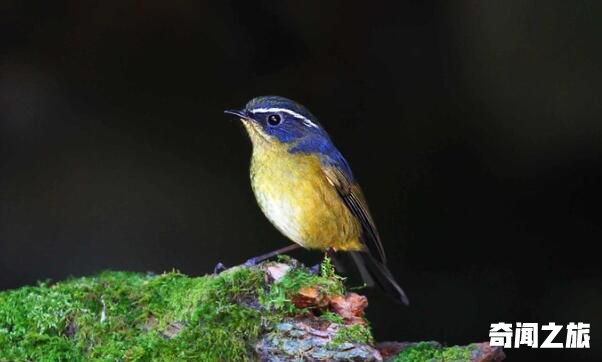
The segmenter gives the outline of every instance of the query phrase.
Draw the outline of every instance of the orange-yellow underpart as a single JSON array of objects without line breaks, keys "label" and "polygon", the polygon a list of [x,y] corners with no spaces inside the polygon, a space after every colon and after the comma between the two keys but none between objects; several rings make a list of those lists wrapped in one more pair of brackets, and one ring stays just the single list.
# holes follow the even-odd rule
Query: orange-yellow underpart
[{"label": "orange-yellow underpart", "polygon": [[306,248],[325,250],[330,249],[346,251],[361,251],[364,247],[360,241],[361,225],[348,209],[338,194],[335,188],[327,179],[322,171],[320,161],[317,155],[293,154],[288,152],[288,145],[280,143],[266,135],[251,122],[244,122],[253,143],[253,155],[251,165],[251,177],[252,187],[261,208],[271,222],[288,238]]}]

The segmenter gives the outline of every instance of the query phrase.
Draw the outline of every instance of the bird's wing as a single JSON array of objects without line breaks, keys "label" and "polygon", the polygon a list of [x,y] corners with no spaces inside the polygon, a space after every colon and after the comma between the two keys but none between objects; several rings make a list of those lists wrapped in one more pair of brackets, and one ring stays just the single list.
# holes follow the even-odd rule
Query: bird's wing
[{"label": "bird's wing", "polygon": [[360,187],[354,181],[350,179],[342,169],[334,165],[322,164],[322,170],[330,184],[334,186],[347,207],[351,212],[360,222],[362,229],[362,240],[373,254],[379,256],[382,263],[386,263],[386,256],[377,230]]}]

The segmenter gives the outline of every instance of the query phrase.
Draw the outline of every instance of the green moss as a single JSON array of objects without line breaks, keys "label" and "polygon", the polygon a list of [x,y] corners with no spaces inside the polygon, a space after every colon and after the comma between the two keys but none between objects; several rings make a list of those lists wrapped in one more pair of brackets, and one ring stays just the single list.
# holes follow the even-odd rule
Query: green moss
[{"label": "green moss", "polygon": [[[174,272],[155,276],[123,272],[106,272],[96,276],[68,280],[51,285],[46,283],[0,293],[0,361],[18,362],[23,361],[49,362],[72,361],[245,361],[253,359],[252,346],[259,336],[287,316],[301,313],[290,301],[290,297],[302,287],[313,286],[327,293],[340,294],[344,292],[342,279],[335,274],[328,260],[322,266],[320,275],[311,275],[305,267],[296,267],[278,282],[269,284],[261,268],[235,267],[219,275],[193,278]],[[357,332],[343,327],[339,342],[359,340]],[[362,340],[367,340],[370,330],[366,330]],[[332,320],[341,321],[326,312]]]},{"label": "green moss", "polygon": [[344,318],[338,314],[331,311],[327,311],[320,316],[323,319],[336,324],[344,324]]},{"label": "green moss", "polygon": [[345,343],[361,344],[372,345],[374,341],[370,330],[368,326],[364,325],[356,324],[346,326],[341,326],[337,332],[334,338],[330,343],[331,347],[335,347]]},{"label": "green moss", "polygon": [[290,314],[298,311],[291,301],[291,296],[298,292],[301,288],[310,286],[316,288],[322,292],[329,295],[340,295],[344,293],[345,289],[343,283],[344,279],[336,274],[329,258],[326,257],[320,267],[321,275],[315,275],[309,272],[307,268],[301,267],[295,268],[288,272],[284,277],[273,284],[269,292],[260,298],[262,303],[268,308],[280,313]]},{"label": "green moss", "polygon": [[[0,360],[21,361],[31,360],[42,361],[123,360],[128,361],[158,360],[241,361],[249,358],[248,342],[258,337],[261,326],[261,318],[259,310],[240,302],[246,298],[254,298],[263,284],[263,273],[256,269],[239,268],[224,273],[218,277],[190,278],[174,272],[154,277],[128,273],[103,273],[97,277],[75,279],[50,286],[43,284],[0,294]],[[181,331],[173,340],[165,337],[167,326],[180,325]]]},{"label": "green moss", "polygon": [[462,347],[457,346],[449,347],[441,347],[433,343],[426,342],[422,342],[402,350],[399,355],[395,358],[394,362],[439,362],[443,361],[448,362],[459,362],[470,361],[472,352],[475,349],[473,345]]}]

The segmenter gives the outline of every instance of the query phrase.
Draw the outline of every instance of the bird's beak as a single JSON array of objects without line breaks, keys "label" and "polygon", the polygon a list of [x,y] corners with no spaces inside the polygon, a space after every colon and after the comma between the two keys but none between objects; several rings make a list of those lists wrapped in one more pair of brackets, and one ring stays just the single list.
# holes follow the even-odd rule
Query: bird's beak
[{"label": "bird's beak", "polygon": [[226,114],[229,114],[234,115],[243,119],[248,119],[248,118],[244,112],[240,110],[224,110],[225,115]]}]

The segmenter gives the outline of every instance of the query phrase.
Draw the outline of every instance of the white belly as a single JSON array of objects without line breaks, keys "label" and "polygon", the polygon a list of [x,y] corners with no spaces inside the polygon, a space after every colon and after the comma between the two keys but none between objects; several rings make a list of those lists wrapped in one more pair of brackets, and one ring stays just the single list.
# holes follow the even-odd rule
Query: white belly
[{"label": "white belly", "polygon": [[297,204],[284,195],[277,197],[277,190],[265,190],[265,187],[254,185],[253,188],[259,205],[264,214],[279,231],[287,237],[296,243],[303,245],[304,243],[301,224],[301,211]]}]

